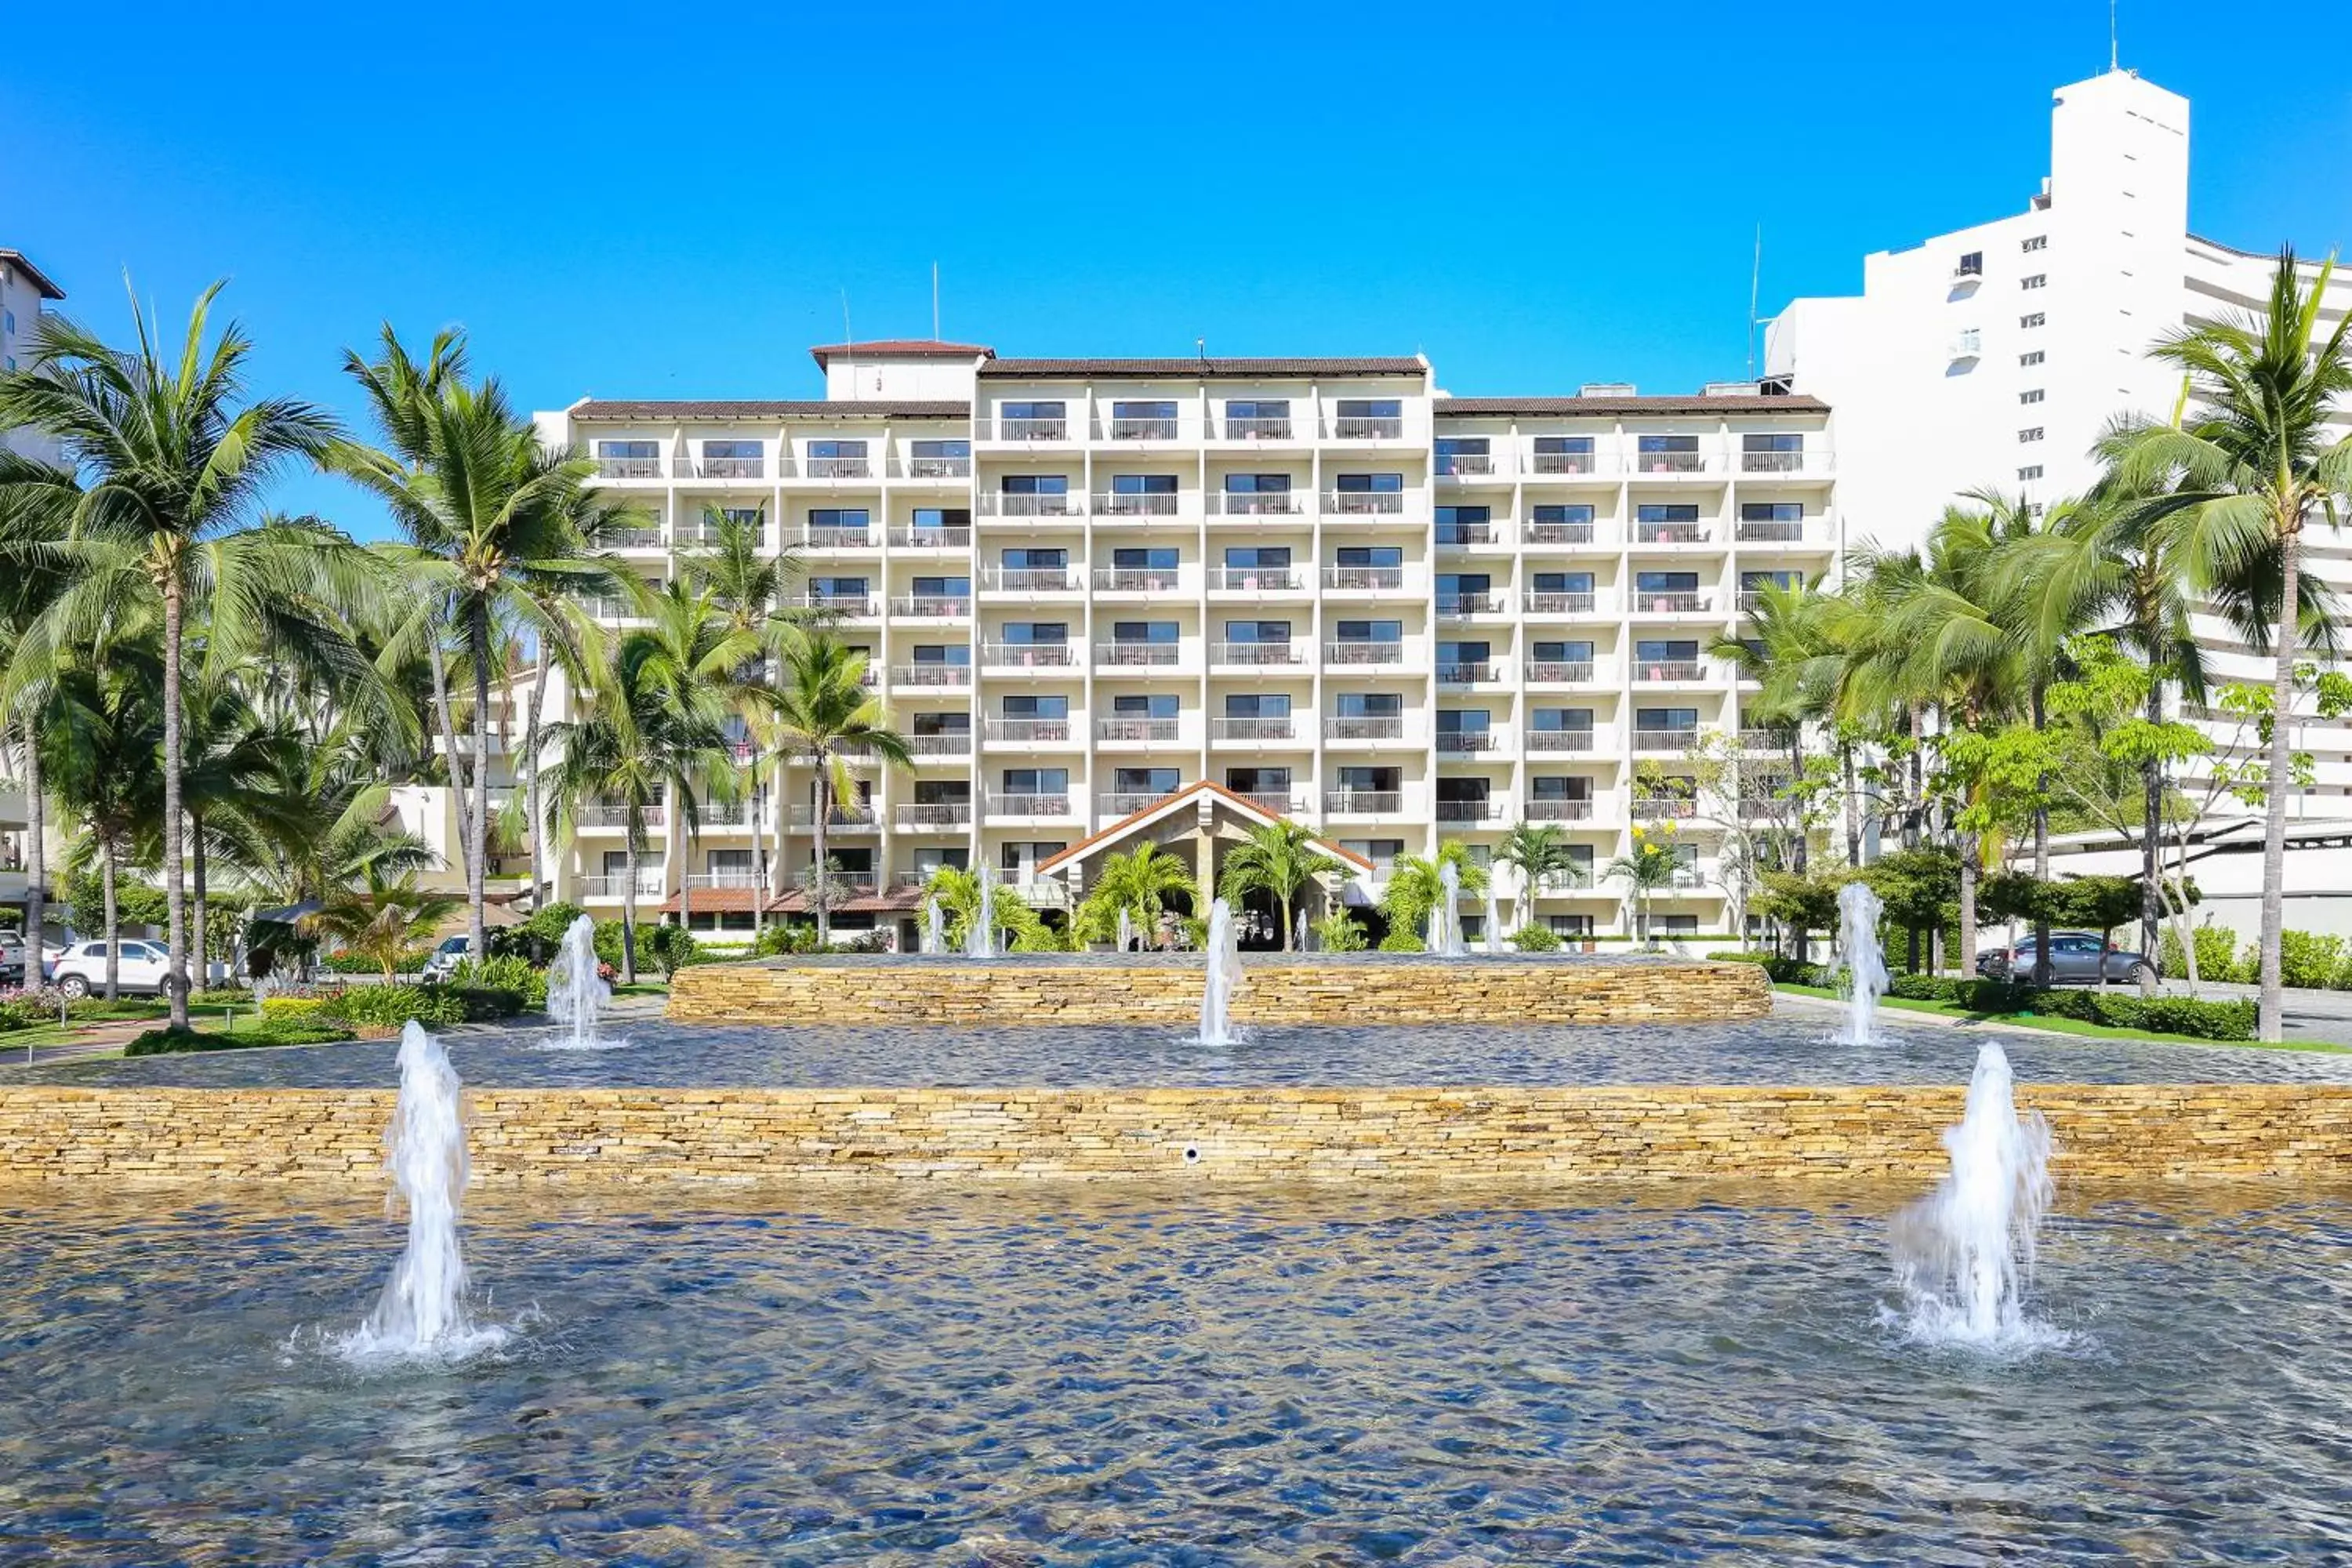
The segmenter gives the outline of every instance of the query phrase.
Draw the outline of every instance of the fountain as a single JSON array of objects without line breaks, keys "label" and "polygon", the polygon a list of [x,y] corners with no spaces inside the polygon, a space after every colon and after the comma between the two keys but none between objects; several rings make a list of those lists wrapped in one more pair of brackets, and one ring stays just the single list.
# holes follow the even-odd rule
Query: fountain
[{"label": "fountain", "polygon": [[1878,932],[1882,904],[1877,894],[1858,879],[1842,886],[1838,897],[1840,918],[1837,955],[1829,974],[1832,985],[1841,972],[1850,978],[1850,997],[1843,1042],[1865,1046],[1875,1043],[1875,1016],[1878,1003],[1890,985]]},{"label": "fountain", "polygon": [[462,1085],[438,1039],[412,1018],[403,1030],[398,1056],[400,1085],[388,1140],[388,1170],[409,1211],[406,1244],[373,1311],[358,1330],[338,1342],[343,1355],[357,1361],[456,1358],[504,1342],[506,1330],[474,1325],[467,1306],[467,1279],[458,1235],[458,1203],[468,1172],[459,1095]]},{"label": "fountain", "polygon": [[1225,899],[1213,900],[1208,924],[1206,946],[1207,961],[1199,1037],[1201,1044],[1220,1047],[1232,1042],[1229,1015],[1231,1003],[1244,979],[1231,906]]},{"label": "fountain", "polygon": [[1432,915],[1427,946],[1431,952],[1451,957],[1467,956],[1467,949],[1462,931],[1459,911],[1460,882],[1458,864],[1451,859],[1440,864],[1438,874],[1442,890],[1438,906]]},{"label": "fountain", "polygon": [[2039,1112],[2021,1120],[2015,1111],[2011,1069],[2000,1044],[1982,1046],[1969,1087],[1963,1120],[1942,1135],[1951,1160],[1951,1172],[1934,1192],[1897,1217],[1895,1237],[1895,1273],[1907,1306],[1906,1331],[1920,1341],[2001,1348],[2051,1342],[2056,1331],[2024,1316],[2023,1289],[2031,1273],[2038,1228],[2054,1194],[2048,1169],[2052,1143],[2048,1126]]},{"label": "fountain", "polygon": [[992,868],[984,863],[978,870],[978,902],[971,926],[966,936],[966,956],[975,960],[989,960],[995,957],[994,874]]},{"label": "fountain", "polygon": [[1123,905],[1118,911],[1116,941],[1118,951],[1123,953],[1131,950],[1134,940],[1133,923],[1129,910]]},{"label": "fountain", "polygon": [[[591,917],[583,913],[566,930],[555,959],[549,968],[546,1012],[560,1032],[551,1043],[563,1048],[592,1049],[625,1043],[602,1039],[595,1029],[599,1014],[611,998],[610,986],[601,978],[594,943],[594,924]],[[560,1036],[564,1025],[571,1026],[568,1040]]]},{"label": "fountain", "polygon": [[922,952],[927,954],[940,954],[945,951],[942,910],[937,895],[926,899]]},{"label": "fountain", "polygon": [[1498,955],[1504,952],[1504,936],[1492,871],[1485,896],[1484,917],[1484,949],[1488,955]]}]

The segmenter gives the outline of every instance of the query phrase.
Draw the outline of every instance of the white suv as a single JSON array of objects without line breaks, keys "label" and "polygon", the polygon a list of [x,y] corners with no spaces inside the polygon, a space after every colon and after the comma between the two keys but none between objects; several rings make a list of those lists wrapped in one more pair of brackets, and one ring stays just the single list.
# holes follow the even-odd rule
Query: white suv
[{"label": "white suv", "polygon": [[[68,997],[77,999],[104,991],[108,944],[103,941],[78,942],[67,948],[49,968],[49,978]],[[118,989],[124,993],[162,993],[168,970],[168,953],[163,944],[139,940],[126,940],[118,943],[117,973]]]}]

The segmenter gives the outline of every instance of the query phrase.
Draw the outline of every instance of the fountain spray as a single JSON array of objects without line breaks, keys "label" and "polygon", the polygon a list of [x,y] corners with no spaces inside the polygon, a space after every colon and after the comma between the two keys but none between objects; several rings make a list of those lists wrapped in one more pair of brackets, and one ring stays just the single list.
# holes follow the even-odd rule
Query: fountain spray
[{"label": "fountain spray", "polygon": [[1864,1047],[1876,1043],[1875,1016],[1879,1000],[1888,989],[1889,978],[1884,960],[1878,928],[1883,905],[1877,894],[1864,883],[1855,879],[1842,886],[1838,897],[1840,918],[1837,955],[1829,975],[1832,985],[1841,972],[1850,976],[1851,989],[1843,1041]]},{"label": "fountain spray", "polygon": [[1230,1010],[1232,1000],[1244,980],[1231,905],[1222,897],[1213,902],[1207,931],[1206,970],[1199,1037],[1201,1044],[1220,1047],[1231,1044]]},{"label": "fountain spray", "polygon": [[611,997],[610,986],[601,978],[594,943],[594,923],[584,912],[567,929],[548,974],[547,1014],[557,1026],[570,1025],[568,1048],[589,1049],[617,1042],[601,1041],[596,1033],[597,1019]]}]

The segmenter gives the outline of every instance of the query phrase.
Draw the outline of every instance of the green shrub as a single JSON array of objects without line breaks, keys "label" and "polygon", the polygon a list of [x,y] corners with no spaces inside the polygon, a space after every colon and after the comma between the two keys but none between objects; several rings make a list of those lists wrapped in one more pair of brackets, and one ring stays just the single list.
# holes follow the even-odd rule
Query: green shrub
[{"label": "green shrub", "polygon": [[522,1009],[541,1011],[546,1007],[547,973],[519,955],[495,955],[479,963],[467,959],[454,966],[449,984],[459,990],[492,990],[515,994]]},{"label": "green shrub", "polygon": [[265,998],[261,1005],[261,1014],[264,1020],[294,1022],[314,1019],[320,1016],[324,1003],[322,998],[312,996],[284,996],[273,995]]},{"label": "green shrub", "polygon": [[1332,910],[1310,923],[1320,950],[1327,952],[1354,952],[1365,951],[1370,944],[1368,933],[1362,924],[1345,910]]},{"label": "green shrub", "polygon": [[677,969],[692,963],[699,946],[691,932],[685,926],[666,923],[640,929],[640,957],[661,969],[665,976],[673,975]]},{"label": "green shrub", "polygon": [[[331,973],[381,975],[381,963],[369,956],[346,952],[328,955],[317,961],[319,968]],[[430,954],[429,949],[412,949],[403,952],[397,961],[396,973],[415,973],[420,972]]]},{"label": "green shrub", "polygon": [[1391,953],[1419,953],[1427,952],[1425,944],[1420,936],[1409,929],[1392,929],[1378,944],[1378,951]]},{"label": "green shrub", "polygon": [[288,1020],[249,1024],[230,1031],[210,1034],[168,1027],[146,1031],[127,1043],[122,1053],[127,1057],[211,1051],[262,1047],[332,1043],[353,1038],[350,1028],[321,1023]]},{"label": "green shrub", "polygon": [[1775,955],[1768,950],[1756,949],[1752,950],[1728,950],[1709,952],[1703,956],[1709,961],[1750,963],[1761,965],[1768,964]]},{"label": "green shrub", "polygon": [[191,1005],[194,1006],[214,1007],[251,1005],[253,1000],[250,989],[236,986],[217,986],[192,993]]},{"label": "green shrub", "polygon": [[1507,939],[1516,949],[1522,952],[1557,952],[1561,947],[1561,938],[1547,926],[1528,924],[1511,933]]},{"label": "green shrub", "polygon": [[2316,989],[2327,987],[2342,965],[2345,958],[2345,943],[2340,937],[2285,929],[2281,934],[2280,954],[2283,984],[2290,987]]},{"label": "green shrub", "polygon": [[395,984],[352,985],[322,1002],[315,1016],[363,1028],[397,1029],[412,1019],[431,1027],[440,1027],[466,1021],[466,1002],[450,986]]},{"label": "green shrub", "polygon": [[47,1010],[24,1002],[0,1002],[0,1033],[13,1032],[54,1021],[54,1015]]}]

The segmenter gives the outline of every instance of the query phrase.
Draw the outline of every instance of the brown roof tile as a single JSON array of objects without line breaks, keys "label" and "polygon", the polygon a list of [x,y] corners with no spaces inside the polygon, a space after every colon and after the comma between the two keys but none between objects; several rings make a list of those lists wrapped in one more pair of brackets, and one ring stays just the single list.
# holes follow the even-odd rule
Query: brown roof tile
[{"label": "brown roof tile", "polygon": [[1436,417],[1504,416],[1516,415],[1616,416],[1647,416],[1748,414],[1818,415],[1829,412],[1829,405],[1806,395],[1665,395],[1662,396],[1523,397],[1447,397],[1435,400],[1432,407]]},{"label": "brown roof tile", "polygon": [[45,274],[20,251],[10,248],[0,248],[0,262],[21,271],[45,300],[62,300],[66,298],[65,291]]},{"label": "brown roof tile", "polygon": [[1208,359],[1181,357],[1160,359],[996,359],[980,367],[982,376],[1045,378],[1119,377],[1170,380],[1242,378],[1256,379],[1403,375],[1423,375],[1429,367],[1416,357]]},{"label": "brown roof tile", "polygon": [[575,421],[634,423],[658,422],[736,422],[767,420],[970,419],[971,405],[964,401],[807,400],[588,400],[582,401],[568,412]]},{"label": "brown roof tile", "polygon": [[821,368],[826,366],[829,358],[836,355],[853,358],[871,357],[912,358],[930,357],[951,358],[993,358],[995,351],[987,345],[963,343],[935,340],[877,340],[813,346],[809,352]]}]

